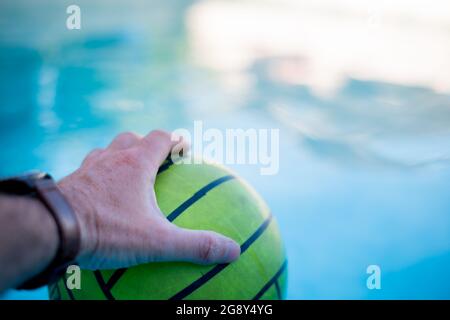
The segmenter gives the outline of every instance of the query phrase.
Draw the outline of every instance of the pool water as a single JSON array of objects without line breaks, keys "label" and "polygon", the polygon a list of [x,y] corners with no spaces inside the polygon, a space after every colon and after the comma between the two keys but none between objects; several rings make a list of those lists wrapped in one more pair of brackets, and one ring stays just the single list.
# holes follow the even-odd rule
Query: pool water
[{"label": "pool water", "polygon": [[[155,128],[167,129],[192,128],[195,120],[202,120],[206,128],[280,128],[280,169],[278,175],[260,176],[259,168],[251,165],[237,165],[232,168],[250,182],[267,201],[279,223],[285,243],[288,260],[288,299],[410,299],[449,299],[450,292],[450,93],[431,86],[347,74],[335,90],[324,94],[309,84],[289,81],[291,74],[302,73],[309,63],[297,57],[267,53],[255,55],[244,71],[215,68],[195,61],[191,26],[193,1],[145,2],[147,1],[116,1],[107,8],[98,1],[80,1],[85,23],[80,31],[67,31],[64,27],[66,5],[37,0],[42,6],[21,1],[2,1],[0,6],[0,132],[2,149],[0,153],[0,175],[4,176],[38,168],[60,178],[75,170],[90,149],[107,145],[116,134],[125,130],[143,134]],[[381,290],[369,290],[366,284],[368,265],[378,265],[381,270]],[[28,292],[10,291],[2,298],[47,299],[46,289]]]}]

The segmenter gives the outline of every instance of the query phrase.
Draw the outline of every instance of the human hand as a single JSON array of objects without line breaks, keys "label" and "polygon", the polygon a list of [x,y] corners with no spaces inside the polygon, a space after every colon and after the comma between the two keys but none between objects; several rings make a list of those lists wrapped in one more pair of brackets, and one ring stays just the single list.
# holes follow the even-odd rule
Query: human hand
[{"label": "human hand", "polygon": [[186,261],[203,264],[224,263],[233,261],[239,257],[240,247],[236,242],[224,236],[211,231],[199,231],[180,228],[169,222],[158,207],[154,191],[154,184],[158,168],[174,147],[180,147],[180,141],[172,141],[170,133],[162,131],[152,131],[145,138],[132,133],[123,133],[117,136],[106,149],[95,149],[84,160],[81,167],[57,184],[74,209],[80,224],[81,232],[81,249],[77,261],[82,268],[93,269],[120,268],[148,262],[165,261]]}]

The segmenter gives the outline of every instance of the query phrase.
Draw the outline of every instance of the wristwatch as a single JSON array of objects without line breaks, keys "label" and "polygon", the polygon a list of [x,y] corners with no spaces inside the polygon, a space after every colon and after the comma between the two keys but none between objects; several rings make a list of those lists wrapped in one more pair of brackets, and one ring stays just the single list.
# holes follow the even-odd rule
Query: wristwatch
[{"label": "wristwatch", "polygon": [[58,249],[53,260],[44,271],[19,286],[18,289],[34,289],[57,280],[69,265],[74,263],[80,248],[80,228],[75,213],[63,195],[50,175],[42,172],[33,172],[19,176],[10,178],[4,180],[0,180],[0,193],[20,196],[31,197],[41,202],[47,208],[49,213],[53,218],[57,226],[59,241]]}]

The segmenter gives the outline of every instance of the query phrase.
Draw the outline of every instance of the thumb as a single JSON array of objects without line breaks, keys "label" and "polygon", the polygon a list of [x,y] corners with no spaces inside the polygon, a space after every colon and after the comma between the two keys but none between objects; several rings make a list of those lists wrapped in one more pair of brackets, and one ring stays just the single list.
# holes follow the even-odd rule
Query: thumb
[{"label": "thumb", "polygon": [[196,230],[183,229],[170,223],[170,232],[166,233],[170,239],[166,243],[164,254],[161,260],[172,261],[186,261],[201,264],[207,264],[228,263],[237,259],[240,254],[240,246],[234,240],[212,231]]}]

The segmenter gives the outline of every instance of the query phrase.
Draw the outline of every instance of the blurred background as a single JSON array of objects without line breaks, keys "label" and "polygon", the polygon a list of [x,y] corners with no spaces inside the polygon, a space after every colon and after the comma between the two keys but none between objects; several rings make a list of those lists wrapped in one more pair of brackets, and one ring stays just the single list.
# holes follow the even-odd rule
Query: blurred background
[{"label": "blurred background", "polygon": [[[280,128],[280,173],[273,176],[261,176],[257,167],[240,165],[234,168],[263,195],[277,218],[285,241],[289,264],[288,299],[309,299],[450,298],[450,4],[443,0],[303,0],[176,0],[156,1],[134,0],[53,0],[0,0],[0,176],[6,176],[37,168],[47,171],[60,178],[76,169],[89,149],[105,146],[119,131],[130,130],[144,134],[154,128],[192,128],[194,120],[203,120],[206,128]],[[382,290],[368,290],[366,268],[372,264],[380,265]],[[81,30],[68,30],[66,9],[71,3],[81,7]],[[47,299],[46,289],[32,291],[10,291],[3,295],[4,299]]]}]

